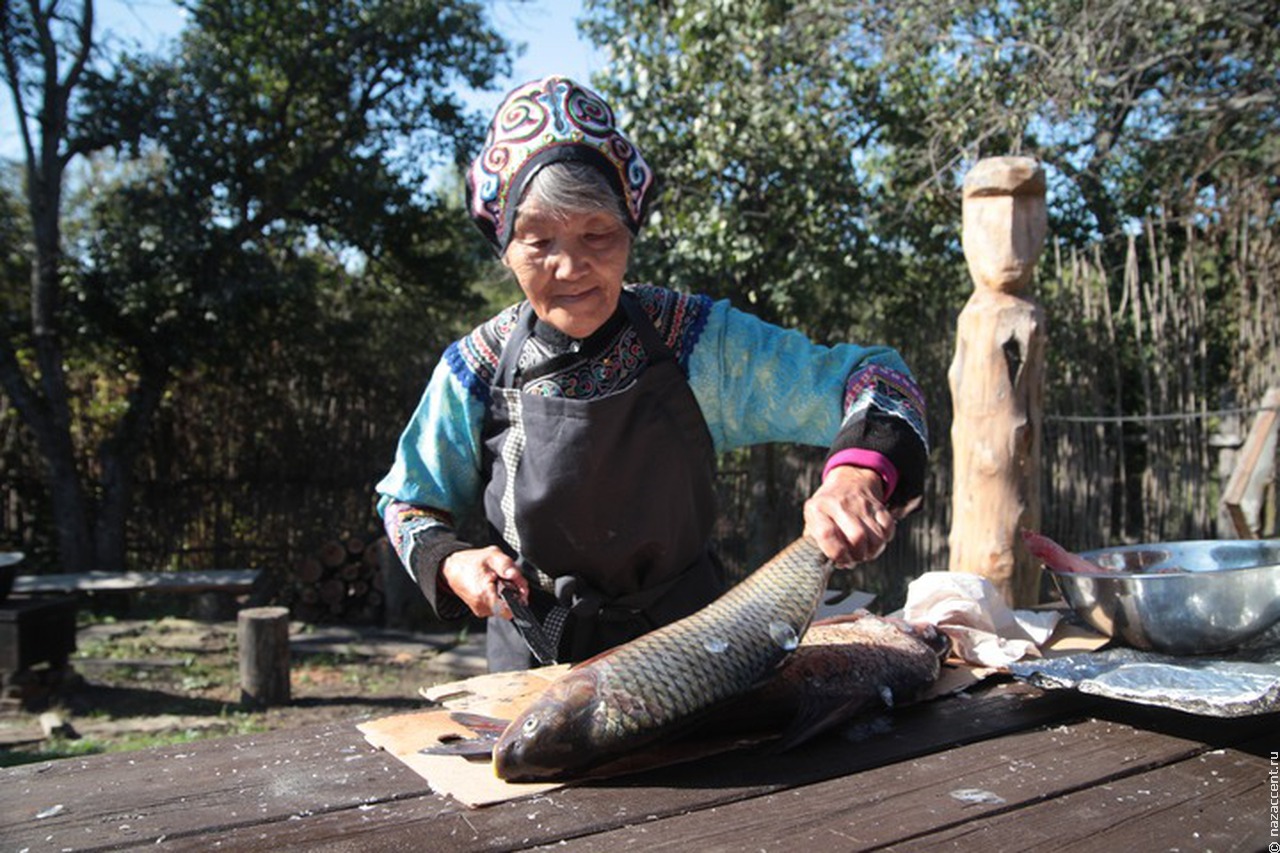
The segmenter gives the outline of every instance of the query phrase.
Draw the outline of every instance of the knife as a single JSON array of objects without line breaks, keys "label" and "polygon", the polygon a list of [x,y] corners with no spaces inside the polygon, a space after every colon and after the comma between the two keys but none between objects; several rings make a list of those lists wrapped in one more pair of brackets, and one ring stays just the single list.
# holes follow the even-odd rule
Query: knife
[{"label": "knife", "polygon": [[498,587],[500,594],[513,614],[513,622],[517,631],[537,661],[543,665],[553,665],[557,663],[556,650],[530,608],[521,600],[518,587],[507,581],[500,579]]}]

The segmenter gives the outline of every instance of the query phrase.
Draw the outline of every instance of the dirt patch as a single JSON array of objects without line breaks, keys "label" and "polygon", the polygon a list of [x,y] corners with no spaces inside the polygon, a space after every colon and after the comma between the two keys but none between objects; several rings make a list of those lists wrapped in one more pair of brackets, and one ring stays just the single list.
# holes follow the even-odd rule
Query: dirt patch
[{"label": "dirt patch", "polygon": [[484,672],[483,634],[457,630],[423,633],[364,628],[290,626],[291,702],[286,706],[252,711],[241,704],[235,622],[205,622],[168,617],[158,619],[107,621],[81,627],[70,666],[60,670],[38,669],[17,675],[0,706],[0,765],[94,752],[117,751],[213,736],[292,728],[312,723],[340,720],[359,721],[426,706],[419,689]]}]

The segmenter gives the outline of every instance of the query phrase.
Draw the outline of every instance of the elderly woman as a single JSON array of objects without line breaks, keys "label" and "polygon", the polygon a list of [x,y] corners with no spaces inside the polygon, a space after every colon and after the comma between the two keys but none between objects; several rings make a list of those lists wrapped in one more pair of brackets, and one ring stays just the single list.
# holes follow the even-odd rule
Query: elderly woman
[{"label": "elderly woman", "polygon": [[[650,200],[654,175],[599,96],[569,79],[551,77],[518,87],[501,104],[467,179],[470,213],[526,296],[448,347],[400,441],[394,465],[378,486],[380,513],[399,556],[441,618],[488,617],[487,652],[491,671],[527,668],[533,662],[502,593],[527,606],[561,661],[578,661],[698,610],[723,592],[725,580],[712,548],[715,454],[750,444],[783,441],[830,447],[822,482],[804,507],[805,531],[839,567],[874,558],[892,537],[897,519],[918,502],[927,458],[923,402],[902,359],[889,347],[821,346],[705,296],[682,294],[651,284],[624,284],[631,248]],[[455,530],[455,520],[482,508],[492,542],[466,543]]]}]

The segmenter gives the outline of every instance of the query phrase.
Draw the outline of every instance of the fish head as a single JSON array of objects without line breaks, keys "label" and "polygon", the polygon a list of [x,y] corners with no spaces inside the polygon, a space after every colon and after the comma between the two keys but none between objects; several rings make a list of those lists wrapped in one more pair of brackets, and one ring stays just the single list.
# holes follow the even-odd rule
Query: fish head
[{"label": "fish head", "polygon": [[932,650],[940,662],[944,661],[950,656],[952,649],[952,642],[949,636],[933,624],[922,622],[910,623],[908,632],[922,641]]},{"label": "fish head", "polygon": [[493,765],[496,776],[507,781],[535,781],[552,779],[590,764],[595,757],[591,745],[598,700],[595,673],[589,669],[571,670],[552,684],[504,730],[493,750]]},{"label": "fish head", "polygon": [[945,661],[949,656],[952,650],[952,643],[950,637],[935,625],[924,621],[909,621],[896,617],[884,617],[882,621],[896,628],[905,634],[925,644],[941,662]]}]

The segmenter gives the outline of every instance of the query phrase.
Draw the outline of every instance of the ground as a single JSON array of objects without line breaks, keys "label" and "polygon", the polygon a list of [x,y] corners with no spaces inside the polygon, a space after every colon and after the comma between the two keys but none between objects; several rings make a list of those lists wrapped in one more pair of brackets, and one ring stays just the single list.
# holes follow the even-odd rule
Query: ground
[{"label": "ground", "polygon": [[291,626],[291,703],[259,711],[241,705],[235,622],[206,622],[168,616],[149,619],[95,619],[81,625],[77,635],[78,649],[65,670],[37,670],[17,676],[0,705],[0,766],[96,752],[117,751],[214,736],[289,728],[324,721],[358,721],[425,707],[419,689],[483,672],[483,635],[455,629],[421,633],[365,628]]}]

